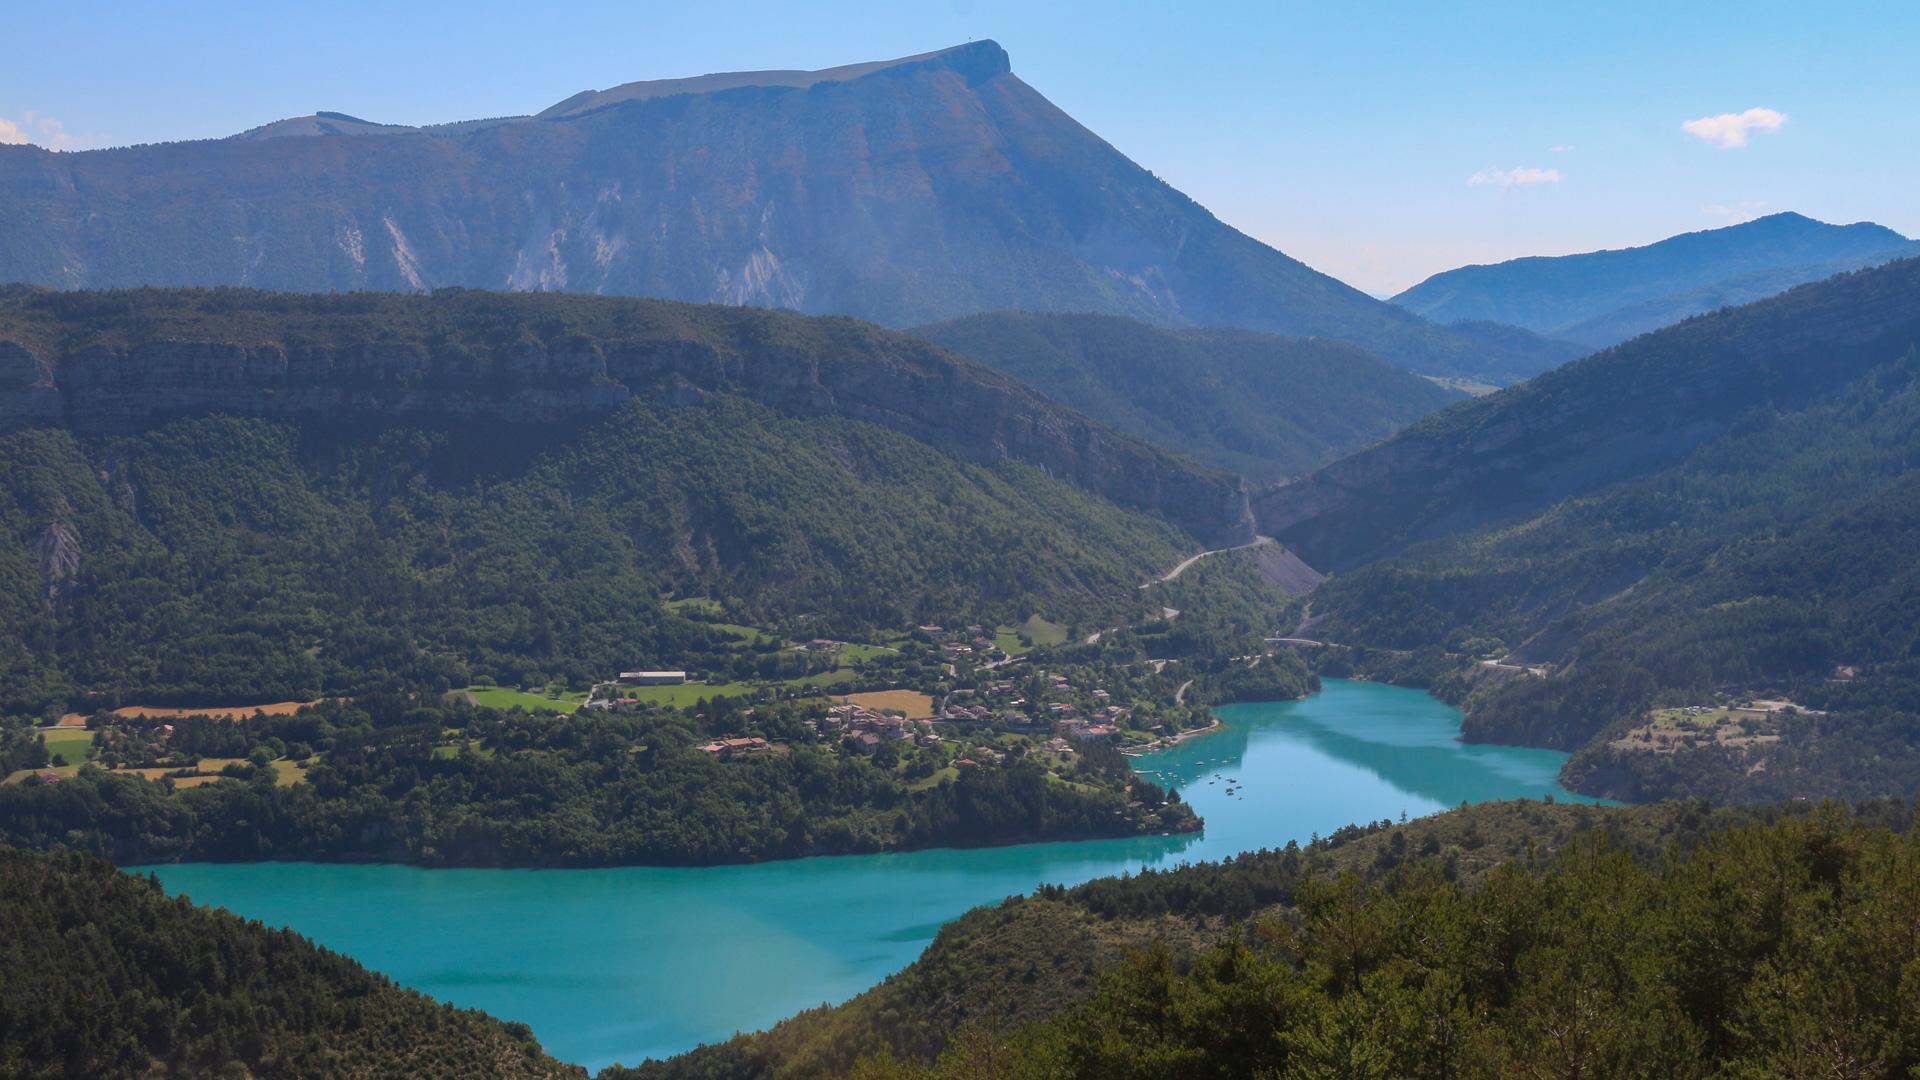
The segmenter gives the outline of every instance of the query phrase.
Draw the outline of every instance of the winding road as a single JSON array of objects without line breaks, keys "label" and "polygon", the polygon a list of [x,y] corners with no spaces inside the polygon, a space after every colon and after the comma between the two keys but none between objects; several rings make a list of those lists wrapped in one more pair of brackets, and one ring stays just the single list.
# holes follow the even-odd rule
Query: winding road
[{"label": "winding road", "polygon": [[1254,542],[1222,549],[1215,549],[1201,552],[1182,561],[1166,574],[1143,583],[1139,588],[1144,589],[1153,585],[1173,580],[1195,563],[1209,555],[1258,547],[1275,542],[1270,536],[1258,536]]}]

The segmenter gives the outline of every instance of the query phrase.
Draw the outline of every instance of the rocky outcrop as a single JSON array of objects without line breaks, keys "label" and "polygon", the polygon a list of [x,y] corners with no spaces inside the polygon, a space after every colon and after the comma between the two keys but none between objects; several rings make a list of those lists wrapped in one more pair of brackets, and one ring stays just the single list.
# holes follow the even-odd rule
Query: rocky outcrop
[{"label": "rocky outcrop", "polygon": [[1276,537],[1321,570],[1338,573],[1415,543],[1509,517],[1627,478],[1667,468],[1738,421],[1761,422],[1775,409],[1789,409],[1835,392],[1866,370],[1920,346],[1920,260],[1908,260],[1794,290],[1779,297],[1688,321],[1581,360],[1511,389],[1441,411],[1370,449],[1336,462],[1302,480],[1267,490],[1253,500],[1260,533]]},{"label": "rocky outcrop", "polygon": [[[943,450],[978,461],[1019,460],[1117,503],[1160,515],[1211,548],[1247,542],[1253,535],[1247,488],[1239,478],[1185,461],[1102,426],[1011,379],[920,341],[839,320],[859,331],[831,340],[809,340],[805,317],[721,309],[718,329],[697,335],[681,329],[629,338],[562,336],[548,342],[487,349],[467,345],[382,342],[337,345],[166,340],[88,346],[69,355],[40,356],[19,343],[0,342],[0,427],[64,425],[88,435],[132,429],[181,414],[217,412],[267,416],[334,418],[369,416],[483,420],[493,423],[556,423],[600,414],[637,395],[672,406],[714,392],[737,394],[793,416],[844,416],[902,431]],[[440,302],[424,297],[391,300],[424,308]],[[645,307],[646,301],[589,301]]]}]

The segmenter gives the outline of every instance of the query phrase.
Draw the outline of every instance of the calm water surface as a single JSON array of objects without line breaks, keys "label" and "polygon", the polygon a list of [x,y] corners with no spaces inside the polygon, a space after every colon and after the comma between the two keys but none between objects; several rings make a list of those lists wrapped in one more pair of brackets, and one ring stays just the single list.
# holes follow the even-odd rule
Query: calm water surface
[{"label": "calm water surface", "polygon": [[1201,835],[806,859],[746,866],[585,870],[449,870],[291,863],[154,866],[168,890],[305,934],[434,997],[530,1023],[550,1054],[590,1067],[664,1056],[861,992],[911,962],[944,924],[974,906],[1029,892],[1040,882],[1069,884],[1144,867],[1208,860],[1328,833],[1348,823],[1426,814],[1469,801],[1568,794],[1554,780],[1564,755],[1548,751],[1459,744],[1460,713],[1419,691],[1327,679],[1324,692],[1299,702],[1232,706],[1218,711],[1229,727],[1136,762],[1152,778],[1176,785],[1208,824]]}]

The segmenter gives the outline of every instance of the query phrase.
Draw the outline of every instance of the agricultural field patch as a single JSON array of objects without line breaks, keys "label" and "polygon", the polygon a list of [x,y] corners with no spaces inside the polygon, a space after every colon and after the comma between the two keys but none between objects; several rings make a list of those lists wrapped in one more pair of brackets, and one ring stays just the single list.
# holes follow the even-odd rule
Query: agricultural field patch
[{"label": "agricultural field patch", "polygon": [[500,709],[510,709],[516,707],[532,710],[538,708],[570,713],[578,709],[585,698],[585,694],[568,694],[557,700],[543,695],[530,694],[508,688],[473,686],[466,691],[478,705]]},{"label": "agricultural field patch", "polygon": [[1064,624],[1049,622],[1036,614],[1028,618],[1019,629],[1020,633],[1024,634],[1037,645],[1058,645],[1067,642],[1070,629]]},{"label": "agricultural field patch", "polygon": [[856,705],[875,710],[892,710],[902,712],[909,719],[924,719],[933,717],[933,699],[927,694],[909,690],[888,690],[852,694],[834,698],[837,702]]}]

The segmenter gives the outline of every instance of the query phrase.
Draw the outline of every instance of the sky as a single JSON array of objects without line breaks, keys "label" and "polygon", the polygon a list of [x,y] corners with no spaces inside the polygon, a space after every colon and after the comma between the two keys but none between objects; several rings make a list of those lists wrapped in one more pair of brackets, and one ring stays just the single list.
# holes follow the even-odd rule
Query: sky
[{"label": "sky", "polygon": [[0,0],[0,139],[74,150],[227,135],[280,118],[327,109],[387,123],[418,124],[535,112],[579,90],[718,71],[822,67],[919,53],[986,37],[1008,49],[1016,74],[1119,149],[1242,231],[1375,295],[1390,295],[1456,265],[1628,246],[1786,210],[1837,223],[1869,220],[1920,237],[1920,62],[1920,3],[1697,2],[1220,3],[903,0],[507,3],[496,0],[314,3]]}]

